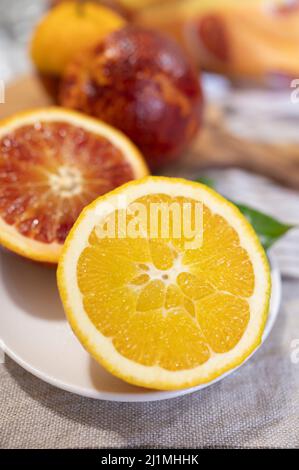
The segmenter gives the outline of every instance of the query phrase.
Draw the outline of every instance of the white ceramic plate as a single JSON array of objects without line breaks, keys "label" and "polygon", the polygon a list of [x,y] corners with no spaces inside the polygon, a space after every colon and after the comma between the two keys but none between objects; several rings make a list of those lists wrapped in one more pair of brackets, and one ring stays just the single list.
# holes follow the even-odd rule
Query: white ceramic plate
[{"label": "white ceramic plate", "polygon": [[[29,262],[11,254],[0,250],[0,301],[1,305],[0,326],[0,337],[5,352],[22,367],[41,379],[59,388],[84,396],[105,400],[128,402],[140,402],[153,401],[176,397],[199,390],[211,384],[173,392],[153,391],[132,386],[116,378],[107,372],[90,357],[73,334],[65,318],[56,287],[56,276],[55,269]],[[263,339],[265,340],[272,328],[279,310],[281,295],[281,283],[279,271],[272,259],[272,276],[273,290],[270,313]],[[227,373],[217,379],[213,383],[227,375]]]}]

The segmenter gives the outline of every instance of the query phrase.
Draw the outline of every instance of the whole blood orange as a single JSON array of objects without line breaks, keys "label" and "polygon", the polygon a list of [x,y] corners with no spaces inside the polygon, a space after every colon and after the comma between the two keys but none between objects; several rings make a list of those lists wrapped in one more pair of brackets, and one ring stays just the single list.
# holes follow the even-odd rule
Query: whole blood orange
[{"label": "whole blood orange", "polygon": [[116,130],[101,122],[61,108],[50,108],[37,110],[14,116],[0,124],[0,243],[13,251],[31,259],[47,262],[57,262],[66,236],[83,208],[98,196],[128,181],[147,174],[147,169],[139,152],[129,140]]},{"label": "whole blood orange", "polygon": [[154,169],[181,155],[199,129],[202,112],[202,95],[198,76],[180,48],[172,39],[155,32],[133,26],[127,26],[109,35],[101,42],[87,51],[68,66],[61,85],[60,101],[63,106],[79,110],[102,119],[120,129],[135,142],[147,159],[150,165]]}]

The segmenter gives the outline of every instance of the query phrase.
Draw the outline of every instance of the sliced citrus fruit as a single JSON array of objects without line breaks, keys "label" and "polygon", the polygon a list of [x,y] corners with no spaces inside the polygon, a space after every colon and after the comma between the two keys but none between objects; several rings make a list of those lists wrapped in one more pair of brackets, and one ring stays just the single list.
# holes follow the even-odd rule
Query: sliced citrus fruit
[{"label": "sliced citrus fruit", "polygon": [[83,208],[97,197],[130,180],[143,176],[148,173],[146,166],[138,150],[125,136],[113,128],[99,121],[75,112],[53,107],[19,114],[0,123],[0,243],[15,252],[35,260],[57,263],[63,243],[70,229]]},{"label": "sliced citrus fruit", "polygon": [[[76,335],[92,356],[112,373],[130,383],[156,389],[178,389],[208,382],[243,362],[259,346],[267,317],[270,291],[269,267],[265,253],[253,229],[237,208],[215,192],[203,185],[184,180],[159,177],[149,177],[125,185],[97,199],[82,212],[66,240],[58,269],[58,286],[68,319]],[[188,233],[182,230],[180,217],[174,211],[172,217],[150,218],[157,203],[169,208],[174,203],[183,210],[186,206],[197,207],[200,203],[202,219],[200,244],[193,244]],[[185,223],[195,224],[197,211],[185,212]],[[144,208],[144,224],[136,213],[136,205]],[[171,228],[165,231],[167,224]]]}]

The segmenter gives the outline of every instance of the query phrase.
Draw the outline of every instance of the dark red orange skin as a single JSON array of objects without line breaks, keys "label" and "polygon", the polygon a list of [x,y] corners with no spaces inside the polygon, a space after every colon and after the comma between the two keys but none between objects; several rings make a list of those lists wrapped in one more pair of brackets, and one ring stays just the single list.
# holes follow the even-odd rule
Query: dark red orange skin
[{"label": "dark red orange skin", "polygon": [[52,75],[48,75],[43,73],[37,72],[37,75],[39,79],[41,84],[43,85],[44,89],[47,94],[53,101],[53,103],[57,103],[58,101],[58,97],[60,85],[60,79],[58,76]]},{"label": "dark red orange skin", "polygon": [[177,44],[170,39],[158,33],[132,26],[128,26],[111,34],[103,41],[70,64],[62,80],[59,97],[61,104],[97,117],[120,129],[135,142],[147,159],[151,168],[155,169],[179,157],[190,143],[200,127],[202,117],[203,99],[198,76]]}]

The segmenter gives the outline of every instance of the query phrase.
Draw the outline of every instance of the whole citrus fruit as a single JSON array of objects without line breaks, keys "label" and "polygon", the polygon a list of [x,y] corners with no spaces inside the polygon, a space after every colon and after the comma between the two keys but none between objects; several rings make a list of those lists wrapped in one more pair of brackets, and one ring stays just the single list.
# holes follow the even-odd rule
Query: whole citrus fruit
[{"label": "whole citrus fruit", "polygon": [[80,51],[104,37],[109,33],[121,27],[125,24],[125,20],[115,12],[103,6],[95,4],[94,2],[66,2],[58,5],[46,14],[37,27],[32,38],[31,49],[31,53],[33,61],[39,71],[55,75],[60,75],[63,71],[67,63]]},{"label": "whole citrus fruit", "polygon": [[60,101],[63,106],[76,109],[97,117],[119,128],[135,142],[154,169],[181,155],[184,150],[198,131],[201,121],[203,99],[198,76],[180,48],[173,40],[159,33],[133,26],[127,26],[109,35],[68,65],[61,84]]}]

